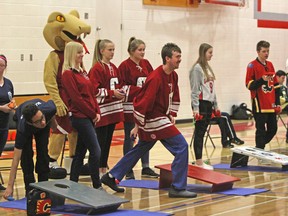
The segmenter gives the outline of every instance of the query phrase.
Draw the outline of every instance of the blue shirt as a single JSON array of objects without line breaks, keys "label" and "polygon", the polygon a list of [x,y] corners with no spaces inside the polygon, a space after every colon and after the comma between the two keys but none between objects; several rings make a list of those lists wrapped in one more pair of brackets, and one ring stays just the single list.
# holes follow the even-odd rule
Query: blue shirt
[{"label": "blue shirt", "polygon": [[34,134],[41,130],[44,130],[44,128],[37,128],[32,125],[28,124],[27,123],[25,118],[23,117],[22,112],[23,108],[27,105],[33,103],[38,106],[39,110],[42,112],[45,117],[46,121],[46,125],[47,124],[45,128],[50,127],[50,121],[52,117],[56,114],[56,107],[53,101],[51,100],[45,102],[39,99],[34,99],[25,102],[20,105],[17,109],[15,114],[15,118],[14,118],[17,122],[17,131],[16,136],[15,147],[18,149],[23,149],[23,147],[31,138]]}]

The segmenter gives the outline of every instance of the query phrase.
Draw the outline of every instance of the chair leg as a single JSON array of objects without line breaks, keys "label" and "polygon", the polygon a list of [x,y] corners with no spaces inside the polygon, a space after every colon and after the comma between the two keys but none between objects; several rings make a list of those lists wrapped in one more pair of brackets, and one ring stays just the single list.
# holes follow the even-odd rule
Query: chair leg
[{"label": "chair leg", "polygon": [[191,148],[195,137],[195,128],[190,142],[190,148]]},{"label": "chair leg", "polygon": [[4,184],[4,179],[3,181],[2,173],[0,171],[0,176],[1,184]]},{"label": "chair leg", "polygon": [[60,167],[62,167],[64,156],[65,150],[65,146],[67,139],[67,135],[65,135],[64,143],[63,146],[62,150],[60,163]]},{"label": "chair leg", "polygon": [[205,148],[207,143],[208,137],[209,139],[212,144],[213,148],[216,148],[214,143],[212,137],[210,136],[211,124],[209,124],[208,129],[207,127],[205,142],[204,141]]},{"label": "chair leg", "polygon": [[278,119],[280,119],[280,120],[283,124],[286,130],[287,130],[287,126],[280,114],[278,115]]}]

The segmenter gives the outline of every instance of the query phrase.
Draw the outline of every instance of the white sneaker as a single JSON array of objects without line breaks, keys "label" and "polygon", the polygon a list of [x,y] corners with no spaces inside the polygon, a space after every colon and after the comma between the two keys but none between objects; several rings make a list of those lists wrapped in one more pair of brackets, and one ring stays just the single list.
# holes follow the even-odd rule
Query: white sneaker
[{"label": "white sneaker", "polygon": [[270,165],[273,163],[271,161],[263,159],[258,159],[258,163],[262,165]]},{"label": "white sneaker", "polygon": [[197,166],[207,170],[214,170],[213,166],[203,163],[202,165],[199,165],[195,163],[195,166]]},{"label": "white sneaker", "polygon": [[56,160],[55,162],[49,162],[49,168],[52,169],[50,168],[55,169],[61,168],[58,164]]}]

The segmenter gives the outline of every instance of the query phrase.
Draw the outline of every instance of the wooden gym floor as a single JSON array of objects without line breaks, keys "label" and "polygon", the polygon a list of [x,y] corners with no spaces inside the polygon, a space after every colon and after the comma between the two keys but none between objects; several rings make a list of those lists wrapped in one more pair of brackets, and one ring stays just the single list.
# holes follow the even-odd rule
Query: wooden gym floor
[{"label": "wooden gym floor", "polygon": [[[262,188],[269,189],[268,192],[247,196],[230,196],[218,194],[212,194],[198,193],[198,197],[193,199],[169,198],[166,190],[154,190],[134,188],[126,188],[126,192],[117,194],[110,189],[104,186],[108,193],[131,200],[130,202],[123,205],[119,208],[149,211],[159,211],[179,216],[191,216],[195,215],[200,216],[211,215],[232,216],[254,216],[259,215],[263,216],[270,215],[277,216],[284,215],[288,215],[288,175],[284,173],[234,171],[217,170],[219,172],[241,178],[241,181],[235,183],[233,187],[250,188]],[[209,140],[203,152],[203,159],[208,159],[212,165],[220,163],[230,163],[232,154],[230,149],[223,149],[221,145],[220,138],[214,138],[216,146],[214,150]],[[255,146],[254,138],[255,136],[255,126],[252,120],[246,121],[234,121],[234,125],[237,131],[237,136],[245,141],[245,146]],[[173,158],[167,150],[158,142],[150,152],[150,168],[160,164],[171,163]],[[287,145],[285,142],[285,136],[286,130],[280,120],[277,134],[271,142],[266,146],[266,150],[271,150],[288,155]],[[113,145],[110,152],[109,165],[111,168],[122,157],[122,145],[123,131],[119,130],[114,133]],[[14,194],[14,199],[21,199],[24,195],[24,190],[21,170],[18,170]],[[194,127],[190,124],[179,124],[177,126],[186,138],[188,143],[190,143]],[[0,208],[0,215],[8,215],[15,216],[26,215],[25,211]],[[139,161],[133,170],[137,179],[141,179],[141,163]],[[211,132],[212,136],[220,136],[218,126],[212,126]],[[89,177],[83,176],[79,182],[87,185],[91,185]],[[2,175],[6,184],[8,180],[9,171],[2,171]],[[1,167],[10,165],[11,160],[1,160]],[[202,184],[204,183],[192,179],[188,179],[188,184]],[[259,161],[250,158],[249,165],[257,165]],[[189,161],[192,162],[194,157],[190,150]],[[0,202],[6,201],[2,197],[3,192],[0,192]],[[283,116],[285,122],[287,122],[288,118]]]}]

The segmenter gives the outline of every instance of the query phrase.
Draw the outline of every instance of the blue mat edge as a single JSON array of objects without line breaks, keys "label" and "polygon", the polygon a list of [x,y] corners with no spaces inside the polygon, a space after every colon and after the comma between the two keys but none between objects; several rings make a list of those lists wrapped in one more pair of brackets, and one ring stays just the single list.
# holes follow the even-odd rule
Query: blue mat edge
[{"label": "blue mat edge", "polygon": [[[159,184],[159,182],[154,180],[125,180],[120,182],[120,186],[127,187],[144,188],[148,189],[152,189],[159,190],[158,186]],[[228,195],[241,196],[247,196],[259,193],[261,193],[269,191],[269,189],[261,188],[233,188],[228,190],[219,192],[215,192],[213,193],[220,194]],[[193,191],[193,188],[195,192],[212,193],[210,190],[211,189],[211,185],[203,184],[188,184],[187,187],[187,189]],[[155,185],[152,187],[138,187],[129,185],[129,181],[131,182],[134,181],[138,182],[142,182],[142,185],[144,185],[143,182],[147,182],[152,183]],[[235,193],[235,190],[240,190],[238,189],[243,189],[252,191],[253,192],[242,193],[244,194],[239,193]],[[166,190],[169,188],[165,188],[162,190]],[[204,191],[203,189],[207,190],[209,191]],[[127,182],[128,184],[128,185],[126,184]],[[198,191],[197,189],[198,187]],[[199,189],[200,187],[200,191]],[[233,192],[234,190],[234,194]]]},{"label": "blue mat edge", "polygon": [[[155,212],[139,210],[127,209],[117,209],[116,211],[103,213],[92,214],[91,216],[95,215],[96,216],[107,216],[112,215],[110,216],[118,215],[120,212],[121,216],[122,214],[131,215],[132,213],[134,214],[143,215],[141,214],[153,215],[157,215],[161,216],[168,215],[172,215],[169,213],[157,211]],[[8,201],[0,202],[0,208],[5,208],[22,210],[26,211],[26,198],[22,198],[22,199],[12,201]],[[79,214],[71,212],[65,211],[56,211],[52,209],[51,212],[51,213],[56,214],[63,214],[68,215],[66,214],[73,215],[87,215],[85,214]],[[86,206],[82,204],[65,204],[68,206],[82,207],[89,208],[89,206]],[[21,205],[24,205],[21,207],[15,208],[15,202],[16,202]],[[7,204],[8,204],[8,206],[4,206]]]}]

